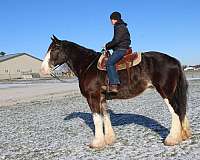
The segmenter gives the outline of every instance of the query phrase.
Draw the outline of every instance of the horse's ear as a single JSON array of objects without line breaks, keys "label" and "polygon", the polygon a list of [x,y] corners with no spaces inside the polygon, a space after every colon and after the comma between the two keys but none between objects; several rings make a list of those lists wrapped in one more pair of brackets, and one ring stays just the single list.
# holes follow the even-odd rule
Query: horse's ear
[{"label": "horse's ear", "polygon": [[52,41],[54,41],[53,35],[51,38]]},{"label": "horse's ear", "polygon": [[60,40],[55,36],[53,35],[51,38],[52,41],[57,44],[60,44],[61,40]]}]

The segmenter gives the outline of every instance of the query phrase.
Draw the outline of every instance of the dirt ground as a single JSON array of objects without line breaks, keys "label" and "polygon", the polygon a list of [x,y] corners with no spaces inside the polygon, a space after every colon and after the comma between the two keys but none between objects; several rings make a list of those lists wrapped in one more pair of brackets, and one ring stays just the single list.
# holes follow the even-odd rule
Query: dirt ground
[{"label": "dirt ground", "polygon": [[23,81],[5,82],[1,82],[0,85],[0,106],[7,106],[13,104],[24,102],[32,100],[42,99],[53,95],[57,97],[61,96],[63,94],[71,94],[71,92],[79,92],[77,80],[75,79],[69,79],[64,81],[66,82],[64,83],[60,83],[59,81],[55,80],[47,80],[27,81]]}]

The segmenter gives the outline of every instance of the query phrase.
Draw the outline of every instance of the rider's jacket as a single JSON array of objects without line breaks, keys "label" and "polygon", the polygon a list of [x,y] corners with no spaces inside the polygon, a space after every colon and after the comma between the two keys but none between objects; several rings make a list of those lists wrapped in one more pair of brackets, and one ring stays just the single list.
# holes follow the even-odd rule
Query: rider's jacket
[{"label": "rider's jacket", "polygon": [[108,42],[106,45],[106,49],[109,50],[109,49],[113,49],[114,51],[120,49],[128,49],[130,46],[131,42],[130,38],[130,34],[128,30],[127,25],[123,20],[121,20],[117,22],[114,26],[114,36],[112,40],[113,41]]}]

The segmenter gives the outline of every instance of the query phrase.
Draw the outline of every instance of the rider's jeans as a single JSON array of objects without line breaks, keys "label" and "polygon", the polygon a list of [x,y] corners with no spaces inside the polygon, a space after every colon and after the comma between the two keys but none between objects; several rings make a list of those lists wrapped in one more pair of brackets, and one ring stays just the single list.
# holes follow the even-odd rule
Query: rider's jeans
[{"label": "rider's jeans", "polygon": [[112,85],[120,84],[120,82],[118,74],[116,70],[115,65],[120,59],[122,59],[126,51],[126,49],[120,49],[115,51],[114,51],[112,55],[109,57],[107,62],[106,65],[107,72],[109,80],[109,84]]}]

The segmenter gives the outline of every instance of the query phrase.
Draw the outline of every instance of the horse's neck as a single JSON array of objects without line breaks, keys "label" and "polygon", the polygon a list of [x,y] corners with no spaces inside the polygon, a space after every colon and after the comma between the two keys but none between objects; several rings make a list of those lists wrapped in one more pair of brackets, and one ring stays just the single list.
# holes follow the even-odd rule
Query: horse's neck
[{"label": "horse's neck", "polygon": [[75,47],[75,48],[73,47],[70,52],[69,58],[68,62],[67,62],[72,71],[73,71],[78,78],[80,78],[81,74],[86,71],[89,66],[92,62],[93,61],[94,61],[97,55],[94,54],[88,50],[88,53],[86,49],[80,49]]}]

